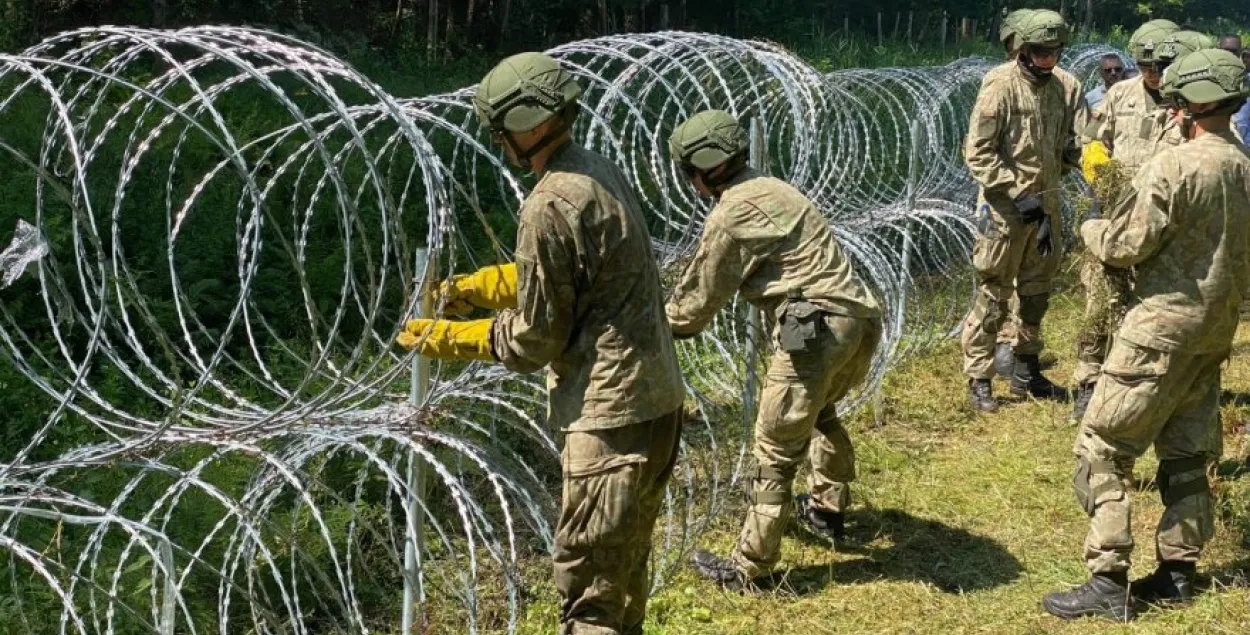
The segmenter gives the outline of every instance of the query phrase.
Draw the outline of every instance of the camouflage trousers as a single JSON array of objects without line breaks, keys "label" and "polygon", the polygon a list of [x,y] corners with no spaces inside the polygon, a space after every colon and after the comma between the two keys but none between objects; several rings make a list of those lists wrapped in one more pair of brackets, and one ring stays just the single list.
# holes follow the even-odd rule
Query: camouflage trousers
[{"label": "camouflage trousers", "polygon": [[1088,256],[1080,272],[1080,278],[1085,291],[1086,303],[1080,331],[1077,338],[1077,364],[1073,380],[1079,385],[1093,384],[1097,379],[1107,354],[1112,334],[1117,330],[1129,301],[1131,282],[1127,271],[1113,269]]},{"label": "camouflage trousers", "polygon": [[642,633],[649,588],[648,566],[654,526],[677,458],[684,411],[680,409],[658,420],[605,430],[569,432],[563,451],[563,483],[562,506],[555,536],[554,581],[563,601],[560,615],[562,635],[638,635]]},{"label": "camouflage trousers", "polygon": [[1207,465],[1222,454],[1222,439],[1218,415],[1221,365],[1228,353],[1212,354],[1170,353],[1133,345],[1118,339],[1111,346],[1075,444],[1077,467],[1073,482],[1077,498],[1091,518],[1084,549],[1087,566],[1092,573],[1128,571],[1134,542],[1131,530],[1131,498],[1123,482],[1134,460],[1153,445],[1161,463],[1156,479],[1165,508],[1156,531],[1156,557],[1161,561],[1196,561],[1203,546],[1214,533],[1214,510],[1207,477]]},{"label": "camouflage trousers", "polygon": [[746,577],[754,578],[770,572],[780,559],[781,538],[793,510],[792,487],[800,464],[806,456],[810,465],[809,488],[814,507],[841,512],[850,504],[849,483],[855,479],[855,460],[852,442],[837,416],[837,402],[865,379],[882,333],[879,321],[826,314],[815,341],[803,352],[791,353],[775,350],[764,382],[754,434],[753,454],[757,465],[751,479],[750,506],[732,557]]},{"label": "camouflage trousers", "polygon": [[1010,342],[1016,355],[1039,354],[1044,346],[1041,336],[1041,322],[1049,308],[1049,295],[1061,258],[1061,239],[1057,228],[1062,226],[1057,213],[1052,214],[1052,226],[1056,229],[1053,241],[1054,251],[1043,257],[1038,250],[1037,237],[1038,227],[1034,224],[1023,224],[1017,219],[1006,217],[984,206],[978,220],[979,233],[974,247],[973,264],[977,274],[978,287],[973,307],[963,326],[961,341],[963,352],[963,370],[967,376],[977,379],[990,379],[994,377],[993,357],[996,344],[1000,341]]}]

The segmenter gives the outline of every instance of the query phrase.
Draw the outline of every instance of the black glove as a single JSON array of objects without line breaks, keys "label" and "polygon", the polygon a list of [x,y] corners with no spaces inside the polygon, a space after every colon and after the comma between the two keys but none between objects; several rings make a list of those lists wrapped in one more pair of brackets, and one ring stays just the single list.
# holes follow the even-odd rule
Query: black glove
[{"label": "black glove", "polygon": [[1093,220],[1102,218],[1102,208],[1100,200],[1096,196],[1091,198],[1090,207],[1086,215],[1085,220]]},{"label": "black glove", "polygon": [[1014,202],[1016,209],[1024,223],[1040,223],[1046,216],[1043,207],[1043,202],[1041,198],[1034,194],[1026,192],[1017,197]]},{"label": "black glove", "polygon": [[1054,246],[1052,240],[1052,225],[1049,215],[1043,215],[1039,225],[1037,236],[1038,248],[1038,252],[1044,257],[1048,257],[1054,250]]}]

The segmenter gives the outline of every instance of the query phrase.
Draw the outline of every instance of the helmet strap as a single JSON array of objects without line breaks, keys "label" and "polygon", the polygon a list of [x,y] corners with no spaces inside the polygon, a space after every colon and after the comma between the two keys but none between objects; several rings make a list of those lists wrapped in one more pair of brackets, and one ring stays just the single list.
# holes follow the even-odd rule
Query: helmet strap
[{"label": "helmet strap", "polygon": [[1018,55],[1017,60],[1019,66],[1026,77],[1031,83],[1038,84],[1047,82],[1053,75],[1053,69],[1045,69],[1036,65],[1028,51],[1027,47],[1024,47]]},{"label": "helmet strap", "polygon": [[700,171],[705,185],[714,192],[738,176],[746,167],[745,153],[737,153],[724,162],[708,171]]},{"label": "helmet strap", "polygon": [[558,122],[530,148],[522,150],[516,142],[511,132],[505,130],[502,135],[505,141],[512,150],[517,162],[521,168],[528,171],[533,169],[533,158],[555,143],[571,130],[573,123],[573,104],[557,113]]}]

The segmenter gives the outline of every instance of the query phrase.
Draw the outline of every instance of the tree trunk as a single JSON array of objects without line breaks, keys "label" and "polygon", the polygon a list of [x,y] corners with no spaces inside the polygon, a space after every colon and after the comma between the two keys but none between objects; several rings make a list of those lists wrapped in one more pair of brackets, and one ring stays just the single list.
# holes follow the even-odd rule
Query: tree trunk
[{"label": "tree trunk", "polygon": [[438,0],[428,0],[429,4],[429,9],[427,27],[427,58],[433,60],[436,56],[438,47],[439,5]]},{"label": "tree trunk", "polygon": [[660,5],[660,30],[666,31],[670,29],[670,7],[667,1]]},{"label": "tree trunk", "polygon": [[157,28],[164,28],[166,21],[166,0],[152,0],[151,6],[152,8],[152,24]]},{"label": "tree trunk", "polygon": [[468,0],[465,23],[465,32],[470,38],[472,35],[472,29],[474,21],[476,6],[476,0]]},{"label": "tree trunk", "polygon": [[1094,23],[1094,5],[1093,0],[1086,0],[1086,6],[1083,26],[1082,27],[1082,34],[1087,36],[1092,32]]},{"label": "tree trunk", "polygon": [[502,4],[500,16],[500,20],[499,41],[501,45],[508,41],[510,33],[510,21],[512,0],[502,0]]}]

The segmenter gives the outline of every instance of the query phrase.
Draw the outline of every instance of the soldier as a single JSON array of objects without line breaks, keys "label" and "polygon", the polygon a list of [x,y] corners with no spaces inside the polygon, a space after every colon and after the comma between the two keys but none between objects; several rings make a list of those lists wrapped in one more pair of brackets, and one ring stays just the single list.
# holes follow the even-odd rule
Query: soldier
[{"label": "soldier", "polygon": [[[1013,60],[987,73],[971,117],[965,153],[970,172],[981,185],[978,207],[978,239],[972,256],[978,277],[978,292],[974,307],[963,328],[964,373],[969,377],[969,393],[973,408],[986,413],[997,409],[991,386],[995,340],[1006,319],[1014,322],[1011,392],[1018,397],[1065,399],[1067,394],[1041,374],[1039,354],[1043,347],[1040,326],[1048,307],[1052,279],[1059,265],[1061,246],[1059,239],[1061,178],[1068,169],[1079,166],[1080,153],[1075,140],[1075,125],[1085,117],[1079,81],[1055,65],[1070,33],[1059,13],[1038,9],[1021,20],[1017,27],[1022,48]],[[1018,308],[1010,316],[1008,304],[1014,294],[1018,294]]]},{"label": "soldier", "polygon": [[[1184,57],[1168,70],[1167,96],[1178,101],[1180,125],[1187,142],[1162,152],[1143,167],[1113,218],[1086,220],[1080,231],[1091,252],[1109,266],[1136,268],[1135,302],[1116,334],[1074,447],[1078,465],[1073,482],[1078,500],[1091,518],[1084,549],[1091,580],[1076,589],[1046,595],[1044,610],[1067,620],[1088,615],[1128,621],[1136,616],[1135,602],[1158,604],[1191,602],[1196,563],[1203,546],[1214,532],[1213,503],[1207,478],[1207,464],[1222,455],[1222,440],[1218,420],[1221,364],[1227,359],[1238,322],[1241,294],[1250,284],[1250,153],[1230,132],[1230,119],[1250,93],[1237,56],[1217,49],[1206,49]],[[1133,546],[1130,497],[1122,482],[1124,460],[1138,457],[1152,444],[1161,461],[1156,479],[1165,508],[1156,533],[1157,570],[1129,586],[1127,578]]]},{"label": "soldier", "polygon": [[[1084,134],[1083,168],[1088,182],[1094,184],[1102,167],[1113,159],[1120,170],[1105,170],[1112,173],[1121,170],[1131,176],[1163,146],[1179,144],[1181,140],[1177,127],[1171,124],[1167,106],[1159,92],[1161,77],[1165,64],[1158,54],[1166,39],[1180,29],[1168,20],[1151,20],[1137,29],[1129,40],[1129,51],[1142,72],[1140,76],[1112,87],[1101,106],[1094,110]],[[1072,420],[1078,423],[1083,415],[1105,356],[1110,334],[1114,331],[1114,319],[1110,314],[1125,305],[1122,297],[1131,283],[1127,270],[1104,271],[1104,265],[1090,258],[1082,268],[1081,277],[1086,293],[1085,319],[1077,339],[1077,367],[1074,378],[1077,385]]]},{"label": "soldier", "polygon": [[555,584],[562,597],[561,620],[563,635],[642,634],[648,590],[647,570],[653,529],[677,455],[684,391],[671,334],[663,312],[663,293],[640,203],[616,165],[570,141],[569,131],[579,111],[580,85],[546,54],[525,53],[504,60],[482,80],[473,99],[477,115],[514,165],[532,170],[541,178],[520,209],[516,266],[494,267],[443,283],[441,293],[449,308],[504,308],[492,319],[471,321],[412,320],[400,336],[400,344],[436,358],[496,360],[515,372],[529,373],[549,366],[549,423],[567,432],[562,457],[564,480],[554,557]]},{"label": "soldier", "polygon": [[[746,167],[748,144],[746,132],[731,115],[720,110],[699,113],[676,129],[669,141],[670,152],[702,195],[716,198],[717,204],[706,220],[699,246],[666,307],[672,332],[680,338],[699,334],[736,293],[774,317],[776,344],[762,390],[753,451],[757,465],[751,477],[750,507],[739,539],[729,559],[697,551],[693,562],[700,575],[732,587],[767,575],[779,561],[781,536],[796,501],[801,521],[832,539],[841,539],[855,468],[853,446],[837,415],[837,402],[866,377],[882,330],[879,305],[858,278],[833,235],[828,221],[808,199],[789,184]],[[804,455],[810,460],[810,495],[792,499],[791,487]]]}]

